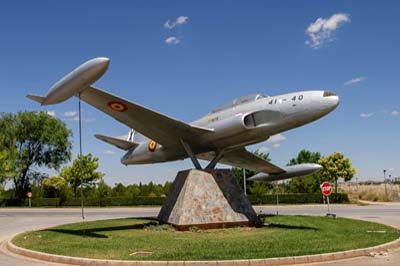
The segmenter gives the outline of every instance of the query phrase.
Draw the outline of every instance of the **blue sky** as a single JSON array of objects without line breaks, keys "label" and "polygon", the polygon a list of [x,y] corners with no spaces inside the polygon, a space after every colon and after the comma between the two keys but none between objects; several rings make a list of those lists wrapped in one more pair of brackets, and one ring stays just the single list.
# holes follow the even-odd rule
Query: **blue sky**
[{"label": "blue sky", "polygon": [[[83,62],[94,57],[105,56],[111,59],[110,69],[95,85],[101,88],[184,121],[188,122],[204,115],[211,109],[233,98],[257,92],[274,95],[300,90],[321,89],[334,91],[341,97],[341,103],[335,111],[314,123],[284,133],[273,142],[261,143],[250,148],[268,150],[274,162],[284,165],[303,148],[328,154],[338,150],[351,159],[359,179],[383,178],[382,168],[393,176],[400,176],[399,134],[400,128],[400,55],[399,50],[400,2],[394,1],[156,1],[3,1],[0,12],[1,54],[0,75],[0,111],[41,110],[54,112],[57,117],[65,121],[74,134],[74,155],[78,150],[78,124],[72,116],[77,107],[77,99],[72,99],[59,105],[43,108],[25,98],[26,93],[44,94],[53,83]],[[83,104],[84,153],[90,152],[100,158],[101,170],[106,173],[105,179],[108,184],[172,180],[178,170],[192,167],[190,161],[141,166],[123,166],[119,160],[124,153],[92,137],[96,133],[114,136],[126,135],[129,129],[88,105]]]}]

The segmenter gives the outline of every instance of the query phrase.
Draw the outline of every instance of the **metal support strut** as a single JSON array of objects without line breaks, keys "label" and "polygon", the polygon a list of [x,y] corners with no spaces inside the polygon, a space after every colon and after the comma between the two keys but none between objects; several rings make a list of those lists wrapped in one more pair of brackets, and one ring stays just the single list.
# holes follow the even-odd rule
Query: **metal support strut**
[{"label": "metal support strut", "polygon": [[216,155],[212,161],[207,165],[206,169],[208,170],[212,170],[214,169],[216,165],[223,156],[223,154],[224,150],[223,150],[216,152]]},{"label": "metal support strut", "polygon": [[190,158],[196,169],[201,170],[202,170],[202,168],[197,158],[193,152],[191,148],[188,143],[181,139],[182,140],[180,140],[183,147]]},{"label": "metal support strut", "polygon": [[[203,169],[200,164],[197,158],[193,152],[193,151],[188,143],[181,139],[181,143],[186,152],[194,165],[196,169],[201,170]],[[222,157],[223,157],[224,149],[217,152],[216,151],[216,155],[205,168],[207,170],[213,170]]]}]

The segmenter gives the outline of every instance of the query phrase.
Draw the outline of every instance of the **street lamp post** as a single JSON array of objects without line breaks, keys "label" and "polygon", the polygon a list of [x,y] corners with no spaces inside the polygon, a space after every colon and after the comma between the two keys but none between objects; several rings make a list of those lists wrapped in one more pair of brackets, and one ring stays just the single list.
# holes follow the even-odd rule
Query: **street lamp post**
[{"label": "street lamp post", "polygon": [[83,178],[82,151],[82,131],[81,112],[81,98],[79,93],[78,109],[79,115],[79,169],[80,181],[81,185],[80,186],[81,206],[81,210],[82,220],[84,220],[85,219],[84,206],[83,184]]},{"label": "street lamp post", "polygon": [[386,178],[386,169],[383,169],[384,177],[384,179],[385,193],[386,198],[388,195],[387,191]]},{"label": "street lamp post", "polygon": [[247,169],[243,168],[243,181],[244,193],[247,197],[246,186],[246,170]]},{"label": "street lamp post", "polygon": [[276,199],[276,215],[279,215],[279,186],[278,181],[275,181],[275,185]]}]

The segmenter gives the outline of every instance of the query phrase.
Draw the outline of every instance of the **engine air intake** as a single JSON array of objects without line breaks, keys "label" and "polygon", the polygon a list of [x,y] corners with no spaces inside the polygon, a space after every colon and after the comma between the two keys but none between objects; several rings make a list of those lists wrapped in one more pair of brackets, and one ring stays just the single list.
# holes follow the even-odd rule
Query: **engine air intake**
[{"label": "engine air intake", "polygon": [[328,91],[324,91],[323,96],[323,97],[336,96],[336,94],[332,92]]}]

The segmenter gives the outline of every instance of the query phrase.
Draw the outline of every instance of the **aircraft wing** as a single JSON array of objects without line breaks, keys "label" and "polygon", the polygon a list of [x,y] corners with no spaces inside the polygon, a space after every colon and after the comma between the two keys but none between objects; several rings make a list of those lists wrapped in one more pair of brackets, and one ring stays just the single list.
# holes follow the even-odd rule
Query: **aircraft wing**
[{"label": "aircraft wing", "polygon": [[137,131],[149,138],[159,143],[164,146],[177,147],[181,147],[180,139],[189,140],[206,133],[213,133],[212,129],[196,127],[180,121],[126,100],[118,97],[91,86],[81,92],[80,97],[82,100],[109,115],[120,122]]},{"label": "aircraft wing", "polygon": [[[277,166],[254,154],[248,151],[244,148],[238,148],[224,153],[220,163],[251,170],[266,173],[272,173],[276,174],[281,173],[285,173],[285,170]],[[208,160],[212,160],[215,155],[208,153],[198,155],[199,158]]]}]

